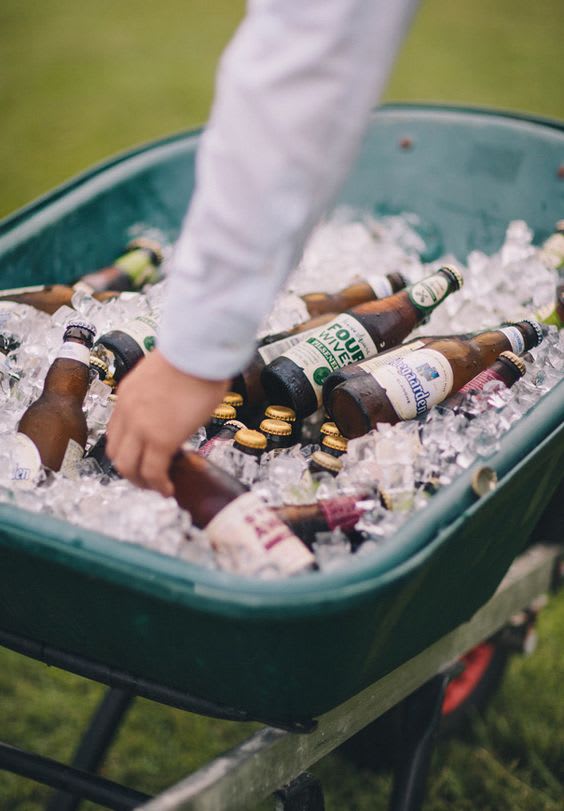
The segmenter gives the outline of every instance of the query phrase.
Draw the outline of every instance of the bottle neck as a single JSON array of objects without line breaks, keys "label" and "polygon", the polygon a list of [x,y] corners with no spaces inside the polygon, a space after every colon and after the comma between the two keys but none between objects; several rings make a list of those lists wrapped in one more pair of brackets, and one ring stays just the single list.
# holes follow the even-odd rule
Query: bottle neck
[{"label": "bottle neck", "polygon": [[193,451],[180,452],[174,457],[169,472],[174,488],[174,495],[179,505],[190,512],[195,525],[200,528],[204,527],[225,507],[239,496],[246,492],[246,488],[235,478]]},{"label": "bottle neck", "polygon": [[89,377],[90,341],[82,341],[77,338],[66,338],[46,376],[44,386],[44,392],[62,397],[71,397],[82,403],[86,395],[89,384]]},{"label": "bottle neck", "polygon": [[409,301],[415,312],[417,323],[426,320],[434,310],[438,306],[453,292],[459,289],[458,283],[454,276],[447,270],[440,268],[437,272],[410,286],[405,292]]}]

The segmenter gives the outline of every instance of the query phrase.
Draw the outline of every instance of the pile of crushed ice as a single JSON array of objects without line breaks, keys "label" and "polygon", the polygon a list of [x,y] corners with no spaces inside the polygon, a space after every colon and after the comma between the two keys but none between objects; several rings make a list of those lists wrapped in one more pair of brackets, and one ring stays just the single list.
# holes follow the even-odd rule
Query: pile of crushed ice
[{"label": "pile of crushed ice", "polygon": [[[339,475],[310,474],[307,460],[318,447],[318,427],[325,417],[319,412],[304,424],[304,442],[285,451],[263,455],[260,462],[224,443],[215,447],[210,459],[237,476],[273,506],[309,503],[339,495],[363,494],[364,514],[357,526],[365,540],[354,555],[369,555],[376,544],[393,542],[393,533],[413,512],[424,508],[435,489],[447,485],[478,458],[486,458],[498,449],[501,436],[562,378],[564,363],[564,334],[551,327],[542,345],[526,355],[527,374],[510,391],[492,380],[481,393],[466,397],[463,414],[433,410],[422,420],[384,426],[350,442]],[[14,433],[21,415],[42,390],[44,377],[61,343],[64,326],[74,311],[64,306],[51,317],[27,307],[17,305],[0,312],[0,333],[15,335],[22,345],[0,360],[0,501],[60,518],[107,535],[212,567],[217,565],[205,534],[191,526],[190,516],[172,500],[140,490],[122,480],[109,480],[91,459],[82,460],[79,482],[49,472],[34,490],[12,490],[8,474]],[[416,215],[375,219],[342,209],[315,230],[299,264],[258,335],[284,331],[307,317],[299,295],[319,290],[334,292],[376,268],[382,275],[399,270],[413,283],[446,261],[460,261],[450,256],[425,265],[419,259],[425,245],[418,233]],[[470,332],[526,317],[553,300],[558,274],[541,260],[538,249],[532,245],[532,233],[523,221],[510,223],[503,247],[491,257],[476,251],[470,254],[464,268],[465,288],[448,298],[417,333],[431,335]],[[99,335],[141,314],[159,313],[166,280],[138,294],[125,294],[103,305],[82,292],[75,293],[73,307],[95,323]],[[110,389],[95,379],[85,400],[90,445],[103,433],[113,407]],[[342,532],[318,533],[315,551],[320,570],[346,565],[351,558],[350,542]],[[385,509],[374,492],[385,491],[392,509]],[[205,435],[201,428],[190,441],[196,449]]]}]

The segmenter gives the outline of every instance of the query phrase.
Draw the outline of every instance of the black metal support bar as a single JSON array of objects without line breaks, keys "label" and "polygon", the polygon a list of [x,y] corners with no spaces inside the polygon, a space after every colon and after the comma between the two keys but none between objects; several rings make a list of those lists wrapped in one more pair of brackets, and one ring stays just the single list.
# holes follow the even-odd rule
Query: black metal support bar
[{"label": "black metal support bar", "polygon": [[390,802],[390,811],[420,811],[424,802],[426,783],[430,768],[435,736],[438,727],[446,686],[450,678],[449,674],[441,673],[429,680],[405,699],[398,708],[399,714],[398,735],[393,787]]},{"label": "black metal support bar", "polygon": [[[71,763],[71,767],[93,773],[97,772],[123,720],[125,714],[129,708],[134,698],[132,694],[118,688],[109,688],[96,708],[88,727],[80,741]],[[46,811],[77,811],[82,798],[60,791],[53,795],[47,806]]]},{"label": "black metal support bar", "polygon": [[308,772],[304,772],[291,782],[275,792],[276,806],[276,811],[324,811],[325,807],[322,787],[320,782],[315,776]]},{"label": "black metal support bar", "polygon": [[105,665],[57,649],[0,629],[0,645],[4,646],[31,658],[93,680],[172,707],[218,719],[238,721],[257,721],[273,727],[302,734],[313,731],[316,726],[315,720],[305,719],[292,722],[276,719],[257,717],[243,710],[217,704],[165,686],[129,674]]},{"label": "black metal support bar", "polygon": [[49,758],[25,751],[0,742],[0,768],[58,789],[70,791],[85,799],[90,800],[114,811],[129,811],[152,799],[147,795],[105,779],[59,763]]}]

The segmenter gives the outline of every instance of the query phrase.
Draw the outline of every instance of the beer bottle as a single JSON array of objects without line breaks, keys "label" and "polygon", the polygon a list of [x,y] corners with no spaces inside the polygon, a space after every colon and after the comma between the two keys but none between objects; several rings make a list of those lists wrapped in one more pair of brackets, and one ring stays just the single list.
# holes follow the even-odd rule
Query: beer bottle
[{"label": "beer bottle", "polygon": [[376,275],[369,275],[337,292],[332,294],[320,292],[314,292],[301,296],[311,317],[315,317],[329,313],[336,314],[343,312],[366,302],[382,299],[392,295],[406,287],[407,282],[401,273],[393,272],[384,276]]},{"label": "beer bottle", "polygon": [[181,507],[189,511],[195,526],[205,530],[222,566],[242,575],[253,575],[270,564],[283,574],[291,575],[312,569],[315,563],[313,555],[302,542],[278,516],[255,493],[249,492],[238,480],[197,453],[186,451],[176,455],[170,469],[170,476],[174,486],[175,497]]},{"label": "beer bottle", "polygon": [[88,451],[85,458],[94,459],[98,464],[102,472],[113,479],[123,478],[114,467],[106,452],[107,437],[106,434],[102,434],[93,446]]},{"label": "beer bottle", "polygon": [[131,241],[127,246],[125,254],[119,257],[109,266],[83,276],[76,285],[89,292],[96,293],[104,291],[132,291],[139,290],[147,284],[155,284],[160,278],[160,268],[163,258],[162,246],[156,241],[145,237],[141,237]]},{"label": "beer bottle", "polygon": [[397,358],[371,372],[359,375],[334,388],[329,397],[329,412],[343,435],[349,438],[361,436],[380,422],[393,423],[425,415],[430,407],[444,400],[452,391],[456,391],[479,373],[489,367],[503,351],[511,351],[519,355],[541,343],[543,335],[540,325],[535,321],[525,320],[496,330],[479,333],[467,339],[453,337],[436,340],[406,356]]},{"label": "beer bottle", "polygon": [[225,422],[215,434],[198,448],[197,453],[207,458],[212,453],[213,449],[224,443],[233,442],[235,436],[238,431],[247,427],[240,420],[232,419]]},{"label": "beer bottle", "polygon": [[342,468],[342,461],[338,458],[324,451],[318,450],[311,455],[309,462],[309,469],[311,474],[329,473],[333,477],[338,475]]},{"label": "beer bottle", "polygon": [[85,320],[77,319],[69,322],[64,333],[63,344],[46,375],[42,395],[27,408],[18,425],[18,455],[17,470],[13,478],[28,482],[32,480],[42,464],[51,469],[72,476],[76,465],[83,455],[88,433],[85,414],[81,408],[89,386],[89,363],[90,351],[96,328]]},{"label": "beer bottle", "polygon": [[267,445],[267,438],[259,431],[245,428],[240,430],[235,434],[233,447],[238,450],[248,455],[259,459],[266,449]]},{"label": "beer bottle", "polygon": [[215,408],[207,425],[205,426],[206,436],[208,440],[218,433],[222,426],[229,420],[235,420],[237,413],[235,408],[225,403],[222,403]]},{"label": "beer bottle", "polygon": [[273,509],[280,519],[290,526],[295,533],[310,547],[315,541],[316,533],[329,532],[339,528],[358,544],[359,537],[354,533],[354,528],[366,510],[361,504],[368,496],[359,494],[355,496],[338,496],[328,499],[320,500],[313,504],[303,505],[285,505]]},{"label": "beer bottle", "polygon": [[223,399],[223,402],[235,408],[238,415],[244,404],[244,400],[241,394],[237,392],[227,391]]},{"label": "beer bottle", "polygon": [[[51,315],[63,306],[71,307],[73,295],[76,291],[74,287],[57,284],[55,285],[37,285],[0,290],[0,302],[13,302],[27,305]],[[102,292],[96,292],[92,294],[95,299],[103,301],[116,297],[119,293],[114,291],[106,291]]]},{"label": "beer bottle", "polygon": [[[154,348],[156,339],[157,323],[154,317],[145,315],[137,317],[120,328],[106,333],[99,338],[94,345],[91,355],[102,361],[108,368],[110,377],[117,383],[146,355]],[[94,371],[99,372],[98,368],[93,364]]]},{"label": "beer bottle", "polygon": [[261,408],[267,399],[261,380],[261,375],[265,366],[274,359],[279,357],[285,352],[311,335],[315,335],[319,327],[333,319],[335,315],[325,315],[299,325],[286,332],[264,338],[262,343],[258,346],[249,364],[231,383],[233,389],[242,395],[249,412],[246,416],[249,420],[256,416],[257,410]]},{"label": "beer bottle", "polygon": [[301,426],[301,421],[297,421],[295,411],[289,407],[273,404],[269,404],[264,411],[264,418],[269,419],[281,420],[288,423],[291,427],[292,431],[292,440],[294,444],[300,442],[302,424]]},{"label": "beer bottle", "polygon": [[462,286],[462,276],[454,267],[445,266],[425,279],[387,298],[362,304],[341,315],[267,365],[261,375],[262,385],[270,400],[291,406],[298,416],[309,416],[322,404],[322,383],[331,372],[349,364],[363,360],[400,343],[417,324],[427,319],[434,308],[450,294]]},{"label": "beer bottle", "polygon": [[290,447],[294,444],[292,437],[292,428],[290,423],[277,419],[267,418],[260,423],[259,430],[266,438],[267,442],[266,449],[268,452],[273,451],[279,451]]},{"label": "beer bottle", "polygon": [[555,225],[554,232],[543,244],[539,251],[540,258],[548,267],[556,269],[564,269],[564,219],[560,219]]},{"label": "beer bottle", "polygon": [[[457,413],[463,411],[462,405],[466,395],[482,391],[487,383],[491,381],[499,381],[509,390],[526,372],[525,362],[513,352],[507,351],[501,353],[492,366],[484,370],[474,377],[459,390],[445,399],[437,408],[442,411],[450,411]],[[474,416],[467,413],[468,418]]]},{"label": "beer bottle", "polygon": [[[548,304],[539,310],[536,316],[539,321],[546,324],[555,326],[559,329],[564,328],[564,281],[556,286],[556,294],[554,303]],[[564,233],[562,236],[564,241]]]},{"label": "beer bottle", "polygon": [[348,442],[344,437],[340,435],[325,435],[322,440],[321,445],[321,450],[337,458],[343,456],[347,451]]}]

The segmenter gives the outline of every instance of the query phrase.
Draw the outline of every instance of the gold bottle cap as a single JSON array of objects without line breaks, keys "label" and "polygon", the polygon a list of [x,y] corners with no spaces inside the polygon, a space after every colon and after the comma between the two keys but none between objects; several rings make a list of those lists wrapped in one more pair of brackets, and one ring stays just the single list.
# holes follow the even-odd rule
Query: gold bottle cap
[{"label": "gold bottle cap", "polygon": [[163,260],[163,251],[160,243],[152,239],[144,237],[139,237],[134,239],[133,239],[127,244],[126,249],[128,251],[132,251],[136,249],[144,249],[149,251],[154,254],[158,264],[161,264]]},{"label": "gold bottle cap", "polygon": [[493,491],[497,485],[497,475],[495,470],[488,466],[481,466],[473,472],[471,480],[471,488],[477,496],[481,497]]},{"label": "gold bottle cap", "polygon": [[517,355],[510,351],[505,351],[500,354],[499,358],[502,358],[508,361],[516,367],[519,372],[521,377],[525,375],[526,371],[526,366],[524,361]]},{"label": "gold bottle cap", "polygon": [[242,395],[238,392],[228,391],[223,398],[223,402],[236,408],[240,408],[244,403],[244,399]]},{"label": "gold bottle cap", "polygon": [[341,460],[323,451],[315,451],[311,456],[311,460],[320,467],[332,472],[338,472],[342,469],[342,464]]},{"label": "gold bottle cap", "polygon": [[339,452],[345,453],[348,447],[348,443],[347,439],[341,436],[336,436],[328,435],[323,438],[322,443],[322,447],[326,447]]},{"label": "gold bottle cap", "polygon": [[244,447],[254,449],[261,450],[266,448],[267,442],[265,435],[257,431],[251,429],[243,428],[238,431],[235,435],[234,440],[235,443]]},{"label": "gold bottle cap", "polygon": [[450,264],[446,264],[441,266],[440,270],[444,270],[448,272],[454,279],[457,285],[457,289],[461,289],[464,283],[464,279],[462,274],[458,268]]},{"label": "gold bottle cap", "polygon": [[225,403],[220,403],[213,411],[211,416],[212,420],[213,418],[225,421],[235,419],[237,415],[236,409],[232,406]]},{"label": "gold bottle cap", "polygon": [[108,364],[98,357],[94,355],[90,355],[89,365],[97,370],[102,373],[104,377],[107,377],[109,373],[109,368]]},{"label": "gold bottle cap", "polygon": [[269,405],[265,411],[265,417],[277,420],[282,420],[291,423],[296,421],[296,413],[292,408],[280,405]]},{"label": "gold bottle cap", "polygon": [[277,436],[290,436],[292,432],[292,427],[288,422],[278,419],[266,418],[260,424],[260,431]]},{"label": "gold bottle cap", "polygon": [[335,423],[331,421],[327,421],[322,424],[320,428],[320,433],[325,436],[332,436],[336,437],[341,436],[340,432],[338,428]]}]

